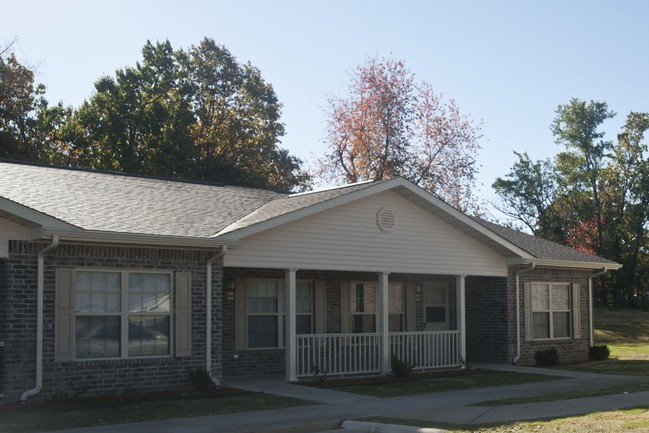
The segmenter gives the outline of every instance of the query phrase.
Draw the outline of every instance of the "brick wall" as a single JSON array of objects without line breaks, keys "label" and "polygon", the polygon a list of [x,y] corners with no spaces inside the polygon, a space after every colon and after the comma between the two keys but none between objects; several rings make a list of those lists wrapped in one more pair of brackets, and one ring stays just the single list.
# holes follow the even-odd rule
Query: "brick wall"
[{"label": "brick wall", "polygon": [[[187,370],[205,366],[206,263],[210,253],[202,251],[63,244],[45,256],[44,308],[43,389],[38,398],[56,395],[123,393],[157,389],[184,388],[191,386]],[[60,268],[77,268],[82,267],[129,269],[154,269],[192,273],[192,356],[184,358],[131,359],[54,362],[54,313],[55,269]],[[16,401],[24,391],[33,387],[35,382],[36,285],[37,253],[48,244],[10,241],[5,273],[6,295],[5,309],[0,311],[0,322],[5,324],[5,386],[5,401]],[[222,321],[221,276],[220,265],[214,265],[212,315],[216,319],[212,325],[212,371],[215,376],[222,376]],[[4,290],[0,285],[0,297]]]},{"label": "brick wall", "polygon": [[466,292],[466,316],[467,334],[466,338],[467,354],[467,362],[500,363],[506,363],[510,361],[509,347],[512,339],[509,323],[509,308],[507,286],[507,279],[495,277],[468,277],[465,282]]},{"label": "brick wall", "polygon": [[[7,295],[6,268],[7,259],[0,259],[0,342],[4,342],[6,339],[6,331],[8,318],[7,315]],[[0,396],[5,392],[6,377],[9,372],[5,366],[5,348],[0,346]]]},{"label": "brick wall", "polygon": [[[535,365],[534,356],[535,352],[553,347],[559,352],[560,363],[569,363],[582,362],[588,360],[589,334],[588,272],[581,270],[568,270],[540,268],[528,273],[520,275],[521,292],[520,297],[521,319],[521,354],[520,365]],[[543,282],[575,283],[580,284],[580,315],[581,339],[533,341],[528,341],[525,337],[525,322],[523,289],[525,282]],[[513,291],[515,268],[510,272],[511,288],[511,295],[513,300]]]}]

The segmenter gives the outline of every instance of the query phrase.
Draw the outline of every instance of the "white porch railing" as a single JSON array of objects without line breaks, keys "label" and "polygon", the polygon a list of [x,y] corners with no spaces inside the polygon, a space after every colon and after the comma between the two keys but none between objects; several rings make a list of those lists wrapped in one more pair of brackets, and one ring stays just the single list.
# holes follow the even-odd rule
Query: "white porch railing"
[{"label": "white porch railing", "polygon": [[332,375],[361,374],[381,372],[381,334],[353,334],[323,334],[297,335],[296,341],[297,357],[297,366],[296,373],[297,377],[311,376],[317,373]]},{"label": "white porch railing", "polygon": [[[383,371],[381,360],[381,334],[323,334],[297,335],[296,340],[297,361],[296,372],[297,377],[313,376],[315,373],[333,375],[346,375],[376,373]],[[441,332],[406,332],[389,334],[390,353],[397,355],[401,360],[414,364],[416,369],[453,367],[461,365],[459,343],[460,331],[445,331]]]},{"label": "white porch railing", "polygon": [[459,339],[460,341],[460,331],[428,331],[424,332],[409,332],[393,333],[389,334],[390,346],[390,353],[395,355],[401,360],[415,365],[416,370],[436,368],[453,367],[461,365]]}]

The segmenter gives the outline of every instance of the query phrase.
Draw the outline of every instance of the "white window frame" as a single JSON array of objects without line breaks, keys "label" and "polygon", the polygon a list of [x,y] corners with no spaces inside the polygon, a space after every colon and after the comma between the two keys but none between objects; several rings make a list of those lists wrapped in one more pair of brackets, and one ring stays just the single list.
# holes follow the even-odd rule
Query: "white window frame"
[{"label": "white window frame", "polygon": [[[390,322],[391,317],[399,316],[400,331],[388,331],[391,332],[403,332],[407,329],[406,300],[406,291],[405,284],[401,282],[389,282],[388,287],[388,321]],[[399,290],[400,292],[401,305],[400,306],[400,311],[390,311],[390,296],[392,291]]]},{"label": "white window frame", "polygon": [[[567,282],[534,281],[530,283],[530,299],[531,303],[529,306],[532,323],[529,324],[532,326],[532,340],[537,341],[564,340],[568,340],[572,339],[574,335],[573,312],[573,294],[572,285]],[[546,285],[548,288],[548,310],[534,310],[534,292],[533,287],[536,285]],[[568,297],[568,309],[554,309],[552,301],[553,286],[563,286],[567,287]],[[534,314],[547,314],[549,323],[549,337],[534,337]],[[553,314],[555,313],[568,313],[568,318],[567,322],[568,330],[568,336],[554,337],[554,325]]]},{"label": "white window frame", "polygon": [[[266,278],[253,278],[245,280],[245,294],[244,296],[246,305],[245,310],[246,331],[245,340],[245,349],[251,351],[260,350],[285,349],[286,330],[285,319],[286,314],[285,309],[285,300],[286,284],[284,279]],[[277,300],[278,304],[276,313],[266,313],[252,314],[254,315],[277,316],[278,346],[256,347],[250,347],[249,340],[249,331],[248,318],[250,314],[248,311],[248,285],[255,282],[275,282],[277,285]],[[316,309],[315,300],[315,280],[299,279],[296,283],[309,283],[311,292],[311,307],[310,320],[312,333],[314,333]],[[296,316],[307,315],[306,313],[295,312]]]},{"label": "white window frame", "polygon": [[[442,282],[425,282],[422,289],[423,291],[422,295],[423,303],[423,319],[425,328],[426,331],[441,332],[450,330],[450,295],[449,284]],[[444,322],[427,322],[427,307],[439,308],[443,308],[445,318]],[[432,302],[428,296],[429,290],[442,290],[444,298],[444,303]]]},{"label": "white window frame", "polygon": [[[315,294],[315,281],[311,280],[297,280],[296,285],[308,283],[311,294],[310,297],[310,311],[311,312],[307,313],[296,311],[296,320],[298,316],[309,316],[309,320],[310,324],[311,334],[315,334],[315,315],[316,311]],[[297,292],[297,286],[296,288],[296,294]],[[296,327],[297,325],[297,319],[296,321]],[[297,334],[297,328],[296,331]]]},{"label": "white window frame", "polygon": [[[354,331],[354,318],[357,316],[374,316],[374,330],[366,333],[377,333],[378,319],[378,301],[379,303],[378,294],[378,283],[374,281],[351,281],[349,287],[349,316],[347,319],[349,322],[349,333],[358,333]],[[351,307],[355,303],[351,301],[355,299],[357,286],[361,284],[364,286],[364,291],[369,286],[373,287],[374,293],[374,311],[368,311],[360,312],[354,311]]]},{"label": "white window frame", "polygon": [[[81,362],[88,361],[126,359],[139,359],[170,358],[174,352],[174,319],[173,315],[174,307],[173,301],[174,295],[174,286],[173,271],[168,270],[144,269],[100,268],[74,268],[72,282],[72,301],[74,318],[73,323],[76,323],[77,317],[119,317],[120,329],[120,356],[116,357],[104,357],[78,358],[76,354],[76,336],[74,336],[74,359]],[[76,312],[77,290],[77,277],[79,272],[114,273],[121,274],[120,300],[120,312]],[[129,338],[128,329],[130,316],[169,316],[169,344],[168,353],[163,355],[153,355],[129,356],[128,352]],[[163,274],[169,276],[169,312],[144,312],[130,313],[129,308],[129,274]]]}]

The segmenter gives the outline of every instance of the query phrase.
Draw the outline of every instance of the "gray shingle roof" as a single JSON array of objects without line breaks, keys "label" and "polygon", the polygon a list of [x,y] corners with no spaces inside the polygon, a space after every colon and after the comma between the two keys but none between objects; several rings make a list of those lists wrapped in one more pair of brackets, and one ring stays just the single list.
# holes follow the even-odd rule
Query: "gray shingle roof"
[{"label": "gray shingle roof", "polygon": [[219,186],[77,170],[62,169],[10,163],[0,163],[0,196],[37,211],[85,230],[186,237],[210,237],[225,227],[271,200],[287,195],[263,190],[226,186]]},{"label": "gray shingle roof", "polygon": [[527,252],[538,259],[554,260],[591,263],[615,264],[615,262],[596,256],[553,242],[540,238],[515,230],[498,225],[478,218],[474,218],[475,220],[501,237]]},{"label": "gray shingle roof", "polygon": [[[210,238],[258,224],[374,186],[383,182],[362,183],[321,191],[291,195],[256,189],[177,181],[79,170],[63,169],[16,163],[0,162],[0,196],[28,208],[84,230],[93,231],[195,238]],[[613,262],[488,222],[476,219],[482,226],[536,258],[561,261],[614,264]]]},{"label": "gray shingle roof", "polygon": [[365,182],[326,190],[292,195],[275,199],[269,202],[222,230],[219,235],[227,233],[278,217],[311,206],[357,191],[367,188],[381,182]]}]

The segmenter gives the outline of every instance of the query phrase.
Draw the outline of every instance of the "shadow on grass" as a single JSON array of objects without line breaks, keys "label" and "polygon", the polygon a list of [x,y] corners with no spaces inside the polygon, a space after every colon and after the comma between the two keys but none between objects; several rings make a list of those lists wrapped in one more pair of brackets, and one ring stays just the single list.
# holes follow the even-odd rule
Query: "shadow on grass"
[{"label": "shadow on grass", "polygon": [[0,432],[6,433],[23,432],[39,432],[105,425],[201,416],[308,405],[315,404],[308,401],[261,393],[246,392],[227,388],[218,392],[200,395],[194,392],[182,393],[157,393],[134,396],[129,396],[80,399],[78,400],[37,402],[23,406],[15,405],[7,405],[0,407]]}]

